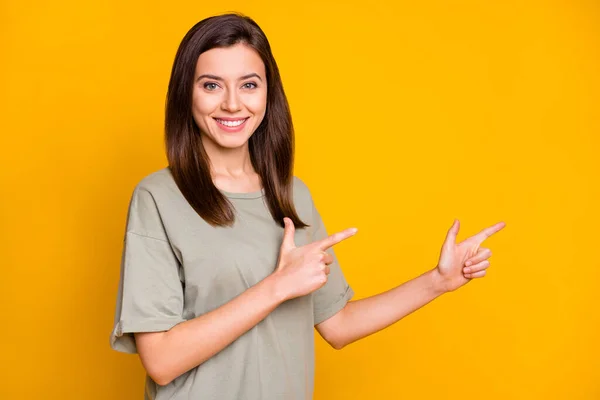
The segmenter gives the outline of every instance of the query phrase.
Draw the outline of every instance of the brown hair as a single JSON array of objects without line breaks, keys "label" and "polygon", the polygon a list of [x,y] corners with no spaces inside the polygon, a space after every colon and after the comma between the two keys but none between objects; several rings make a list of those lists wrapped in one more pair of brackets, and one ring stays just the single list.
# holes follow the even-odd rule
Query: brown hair
[{"label": "brown hair", "polygon": [[207,18],[194,25],[183,38],[175,57],[167,93],[165,127],[165,140],[167,157],[174,180],[188,202],[203,219],[213,226],[232,226],[235,218],[233,205],[214,184],[211,177],[209,160],[200,139],[200,131],[192,116],[192,98],[195,69],[200,54],[213,48],[232,46],[242,42],[256,51],[265,65],[267,85],[267,104],[264,118],[249,140],[249,148],[251,163],[260,177],[264,188],[267,205],[274,220],[283,226],[283,218],[288,216],[299,229],[307,226],[297,215],[292,199],[294,144],[294,134],[291,116],[278,68],[266,36],[257,23],[250,18],[239,14],[225,14]]}]

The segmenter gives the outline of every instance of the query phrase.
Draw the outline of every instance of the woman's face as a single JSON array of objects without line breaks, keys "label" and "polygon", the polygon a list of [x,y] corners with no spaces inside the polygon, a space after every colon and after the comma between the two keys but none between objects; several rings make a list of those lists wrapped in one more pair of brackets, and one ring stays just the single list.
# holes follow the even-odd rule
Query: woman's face
[{"label": "woman's face", "polygon": [[[264,64],[259,55],[251,48],[242,43],[229,47],[211,49],[201,54],[197,60],[194,82],[192,111],[194,119],[202,134],[202,138],[205,145],[231,149],[246,146],[248,140],[264,118],[267,100],[267,84]],[[213,143],[206,143],[207,140]]]}]

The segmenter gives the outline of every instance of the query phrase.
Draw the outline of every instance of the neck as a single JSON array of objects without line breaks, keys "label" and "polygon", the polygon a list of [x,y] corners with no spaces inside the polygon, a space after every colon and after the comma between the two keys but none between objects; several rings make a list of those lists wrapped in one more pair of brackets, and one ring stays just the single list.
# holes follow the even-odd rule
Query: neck
[{"label": "neck", "polygon": [[209,158],[211,166],[211,174],[214,176],[224,176],[236,178],[255,173],[250,158],[249,147],[247,142],[241,147],[232,149],[228,148],[220,147],[210,140],[205,140],[204,137],[202,141],[205,150]]}]

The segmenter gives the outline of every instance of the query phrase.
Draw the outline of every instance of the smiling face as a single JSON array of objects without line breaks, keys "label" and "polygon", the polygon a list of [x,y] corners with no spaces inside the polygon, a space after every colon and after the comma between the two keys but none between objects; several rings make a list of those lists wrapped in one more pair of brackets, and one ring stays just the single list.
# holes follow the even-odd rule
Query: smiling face
[{"label": "smiling face", "polygon": [[248,140],[262,121],[265,115],[267,100],[267,85],[264,63],[256,51],[244,44],[240,43],[226,48],[215,48],[202,53],[198,59],[194,79],[192,110],[193,117],[200,130],[205,148],[230,149],[247,147]]}]

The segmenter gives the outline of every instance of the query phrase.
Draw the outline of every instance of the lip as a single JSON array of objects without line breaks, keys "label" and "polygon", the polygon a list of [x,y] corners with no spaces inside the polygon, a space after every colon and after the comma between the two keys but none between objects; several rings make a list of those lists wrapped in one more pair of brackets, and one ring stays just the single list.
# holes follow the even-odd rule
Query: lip
[{"label": "lip", "polygon": [[[241,118],[240,117],[236,118],[226,117],[213,117],[218,127],[222,130],[226,132],[232,133],[239,132],[243,130],[247,121],[248,121],[249,117]],[[218,120],[229,121],[237,121],[244,120],[244,122],[237,126],[233,127],[226,126],[218,122]]]},{"label": "lip", "polygon": [[214,117],[212,118],[226,121],[236,121],[244,119],[248,119],[250,117]]}]

